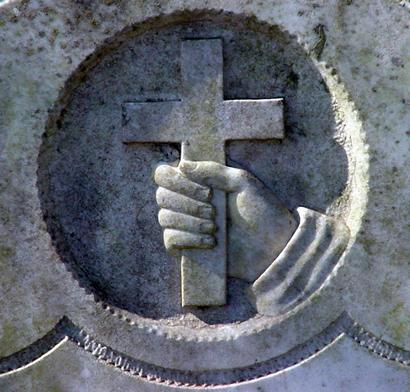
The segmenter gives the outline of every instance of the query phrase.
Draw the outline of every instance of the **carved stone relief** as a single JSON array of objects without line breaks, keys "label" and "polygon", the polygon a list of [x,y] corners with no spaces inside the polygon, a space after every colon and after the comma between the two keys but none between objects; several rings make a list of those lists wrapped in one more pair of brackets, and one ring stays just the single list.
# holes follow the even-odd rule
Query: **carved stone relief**
[{"label": "carved stone relief", "polygon": [[[280,314],[279,309],[268,310],[255,295],[266,290],[266,273],[272,273],[272,286],[278,275],[305,299],[322,284],[336,263],[349,237],[344,234],[334,256],[332,238],[338,225],[343,226],[343,205],[337,205],[342,194],[348,201],[347,154],[335,138],[342,137],[335,123],[330,96],[321,77],[306,57],[286,36],[274,30],[258,31],[206,21],[188,25],[167,27],[137,35],[103,57],[76,90],[61,119],[61,130],[46,137],[43,152],[40,156],[42,186],[48,190],[43,197],[45,209],[53,208],[53,218],[48,223],[63,257],[74,271],[81,270],[80,282],[108,303],[135,313],[172,323],[183,314],[184,323],[191,326],[249,319],[263,308],[263,314]],[[296,248],[281,270],[269,272],[275,259]],[[307,219],[296,210],[301,206],[323,212]],[[181,272],[176,257],[165,251],[162,238],[167,249],[177,249],[182,256]],[[312,241],[312,257],[302,257],[302,248]],[[300,241],[300,245],[294,244],[304,226],[310,226]],[[186,310],[180,304],[200,306]],[[90,154],[88,140],[95,144]],[[326,211],[335,217],[323,218]],[[224,304],[228,307],[203,308]],[[319,239],[323,234],[326,239],[323,245]],[[67,206],[67,200],[79,201]]]},{"label": "carved stone relief", "polygon": [[[401,369],[409,365],[409,354],[391,339],[383,340],[376,321],[370,329],[360,318],[359,301],[376,302],[371,283],[374,268],[381,268],[376,254],[371,264],[363,255],[363,248],[372,248],[375,243],[357,242],[374,222],[365,218],[369,189],[369,150],[364,137],[364,122],[336,70],[324,63],[333,37],[326,18],[316,16],[312,25],[290,28],[288,5],[275,1],[271,8],[286,10],[267,17],[251,2],[257,18],[243,12],[184,10],[169,1],[169,11],[142,11],[124,1],[123,20],[116,14],[115,29],[93,26],[100,32],[83,36],[89,46],[79,48],[81,40],[67,41],[75,62],[66,67],[55,65],[61,80],[42,99],[42,109],[28,111],[24,126],[37,142],[19,144],[26,157],[15,156],[33,174],[29,177],[17,170],[9,184],[24,182],[36,207],[23,207],[25,230],[39,234],[32,241],[41,252],[33,260],[33,291],[43,290],[53,312],[47,328],[32,316],[42,306],[34,295],[27,302],[33,331],[0,358],[0,388],[23,369],[36,369],[37,364],[73,349],[88,352],[96,363],[132,376],[141,391],[164,391],[171,387],[204,389],[231,386],[246,391],[251,382],[275,375],[352,342]],[[304,20],[322,6],[305,6],[297,14]],[[16,248],[32,245],[15,229]],[[117,4],[104,4],[106,22]],[[65,20],[68,38],[76,34],[71,22]],[[28,87],[31,105],[38,101],[33,88]],[[285,30],[303,29],[305,35],[293,35]],[[12,161],[14,156],[7,148],[4,161]],[[229,10],[247,7],[231,3]],[[0,321],[0,339],[6,328]],[[60,58],[52,42],[55,58]]]}]

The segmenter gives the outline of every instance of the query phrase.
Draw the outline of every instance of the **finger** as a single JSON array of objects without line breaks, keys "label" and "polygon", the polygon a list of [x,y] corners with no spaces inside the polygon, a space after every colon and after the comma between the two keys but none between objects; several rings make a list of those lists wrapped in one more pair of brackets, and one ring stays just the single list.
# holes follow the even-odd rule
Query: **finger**
[{"label": "finger", "polygon": [[212,195],[210,188],[196,183],[191,181],[186,177],[181,174],[177,168],[167,165],[159,165],[155,171],[154,179],[157,185],[172,191],[177,192],[197,200],[204,201],[209,201]]},{"label": "finger", "polygon": [[160,225],[164,228],[169,228],[193,233],[208,234],[212,234],[215,230],[215,223],[211,220],[199,218],[165,209],[161,209],[159,212],[158,218]]},{"label": "finger", "polygon": [[178,230],[170,229],[165,229],[164,232],[164,243],[167,250],[195,249],[210,249],[214,247],[216,243],[215,239],[212,235],[202,234],[197,234]]},{"label": "finger", "polygon": [[158,187],[156,194],[156,200],[159,207],[181,213],[198,217],[198,218],[211,219],[213,218],[215,214],[213,206],[209,203],[202,202],[188,197],[172,191],[166,189],[162,187]]},{"label": "finger", "polygon": [[179,165],[178,168],[186,177],[195,182],[217,188],[229,192],[235,192],[240,190],[246,183],[246,179],[250,176],[246,171],[230,167],[211,161],[205,161],[197,162],[182,160]]}]

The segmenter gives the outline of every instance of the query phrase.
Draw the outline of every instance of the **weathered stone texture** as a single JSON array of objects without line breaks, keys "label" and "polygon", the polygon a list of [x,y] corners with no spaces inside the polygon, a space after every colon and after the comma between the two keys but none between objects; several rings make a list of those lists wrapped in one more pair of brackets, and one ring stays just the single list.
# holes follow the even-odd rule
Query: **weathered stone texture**
[{"label": "weathered stone texture", "polygon": [[[364,1],[319,1],[176,0],[166,1],[106,0],[90,1],[10,0],[0,2],[0,359],[0,390],[9,391],[191,390],[187,386],[216,385],[215,390],[246,391],[296,390],[403,391],[410,389],[409,355],[410,345],[410,225],[410,152],[410,8],[407,1],[386,0]],[[164,247],[155,196],[156,186],[153,176],[158,161],[171,166],[182,157],[179,144],[123,144],[124,103],[153,99],[172,100],[181,98],[180,45],[185,37],[223,39],[223,99],[284,98],[285,137],[280,141],[234,141],[226,146],[227,164],[255,174],[289,210],[305,207],[346,223],[350,239],[341,259],[322,287],[300,306],[283,316],[258,314],[247,298],[245,284],[240,279],[228,278],[228,306],[221,308],[183,309],[180,302],[180,271]],[[166,385],[180,379],[181,388]]]}]

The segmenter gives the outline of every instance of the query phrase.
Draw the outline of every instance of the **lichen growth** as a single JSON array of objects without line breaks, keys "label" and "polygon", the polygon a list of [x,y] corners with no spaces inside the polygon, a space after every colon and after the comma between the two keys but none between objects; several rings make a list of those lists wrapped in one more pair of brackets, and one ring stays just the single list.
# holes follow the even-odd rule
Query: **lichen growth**
[{"label": "lichen growth", "polygon": [[401,302],[396,304],[393,308],[381,317],[381,322],[389,331],[393,339],[395,344],[400,346],[404,346],[410,337],[410,310],[406,306],[405,302]]},{"label": "lichen growth", "polygon": [[[16,333],[16,327],[12,322],[8,321],[3,321],[0,325],[0,343],[1,351],[8,353],[10,347],[15,347]],[[1,352],[0,355],[1,357]]]}]

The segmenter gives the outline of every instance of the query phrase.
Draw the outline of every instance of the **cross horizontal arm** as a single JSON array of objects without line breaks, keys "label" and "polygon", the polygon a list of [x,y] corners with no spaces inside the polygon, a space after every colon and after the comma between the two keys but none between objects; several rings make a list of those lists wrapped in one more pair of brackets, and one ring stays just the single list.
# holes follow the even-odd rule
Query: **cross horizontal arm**
[{"label": "cross horizontal arm", "polygon": [[255,139],[259,140],[274,139],[284,139],[283,99],[279,98],[278,99],[238,100],[227,100],[222,102],[218,107],[218,129],[222,137],[231,140],[244,140]]},{"label": "cross horizontal arm", "polygon": [[122,141],[126,143],[131,143],[135,142],[142,143],[155,142],[172,143],[181,142],[184,138],[184,119],[183,115],[182,102],[178,101],[160,101],[158,102],[128,102],[123,104],[123,112]]}]

